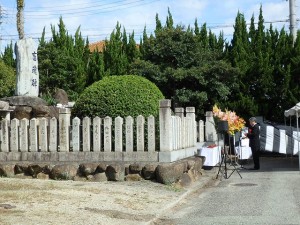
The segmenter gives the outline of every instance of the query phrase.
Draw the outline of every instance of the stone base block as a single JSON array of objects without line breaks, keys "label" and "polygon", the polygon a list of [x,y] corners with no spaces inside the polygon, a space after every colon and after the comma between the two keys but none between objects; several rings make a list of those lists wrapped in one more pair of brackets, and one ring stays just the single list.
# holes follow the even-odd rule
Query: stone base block
[{"label": "stone base block", "polygon": [[193,156],[197,154],[197,146],[193,147],[182,149],[170,151],[159,152],[159,162],[172,162],[176,161]]}]

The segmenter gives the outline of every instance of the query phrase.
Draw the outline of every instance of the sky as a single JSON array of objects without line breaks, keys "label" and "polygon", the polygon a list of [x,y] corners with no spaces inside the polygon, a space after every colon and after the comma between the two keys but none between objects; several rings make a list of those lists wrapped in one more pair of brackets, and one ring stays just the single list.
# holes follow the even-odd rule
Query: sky
[{"label": "sky", "polygon": [[[248,24],[253,14],[256,22],[259,14],[259,9],[261,5],[266,28],[268,28],[271,21],[274,28],[275,27],[280,30],[284,27],[288,32],[289,26],[289,1],[283,0],[122,0],[25,0],[24,17],[25,37],[31,37],[38,43],[39,37],[40,39],[44,26],[46,30],[46,38],[51,38],[51,25],[57,27],[61,15],[69,35],[74,35],[79,26],[81,33],[84,38],[88,38],[90,43],[108,39],[118,21],[126,30],[127,34],[134,32],[136,40],[140,40],[145,26],[149,36],[155,28],[155,17],[157,13],[163,25],[165,24],[169,8],[175,25],[180,24],[186,27],[189,25],[193,26],[196,18],[200,27],[204,22],[212,32],[218,35],[222,30],[226,40],[230,41],[233,33],[233,27],[237,13],[243,13]],[[18,34],[16,26],[16,12],[17,14],[16,0],[0,0],[0,42],[0,51],[3,52],[5,46],[12,41],[14,43],[18,38]],[[296,1],[296,18],[298,18],[300,11],[300,2]]]}]

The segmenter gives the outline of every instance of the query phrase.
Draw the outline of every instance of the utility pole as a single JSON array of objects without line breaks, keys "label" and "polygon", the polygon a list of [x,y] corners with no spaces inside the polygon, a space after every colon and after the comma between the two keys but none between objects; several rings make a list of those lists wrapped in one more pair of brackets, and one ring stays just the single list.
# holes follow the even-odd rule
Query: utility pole
[{"label": "utility pole", "polygon": [[290,22],[290,34],[291,34],[293,39],[293,43],[295,42],[297,35],[297,30],[296,13],[296,0],[289,0],[289,4],[290,16],[289,14]]}]

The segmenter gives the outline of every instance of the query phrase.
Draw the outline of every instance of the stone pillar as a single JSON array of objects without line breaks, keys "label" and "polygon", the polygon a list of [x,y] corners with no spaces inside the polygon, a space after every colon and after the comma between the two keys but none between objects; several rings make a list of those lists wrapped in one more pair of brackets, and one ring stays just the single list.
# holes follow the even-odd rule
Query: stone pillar
[{"label": "stone pillar", "polygon": [[126,128],[126,152],[133,152],[133,118],[131,116],[127,116],[129,117],[126,117],[126,126],[125,124]]},{"label": "stone pillar", "polygon": [[123,133],[123,128],[122,130],[123,122],[123,118],[122,118],[118,116],[118,117],[115,118],[115,152],[122,152],[123,150],[123,137],[122,139]]},{"label": "stone pillar", "polygon": [[203,120],[199,120],[199,142],[202,143],[204,142],[204,121]]},{"label": "stone pillar", "polygon": [[182,107],[178,108],[175,108],[175,115],[181,118],[182,120],[184,116],[184,108],[180,108]]},{"label": "stone pillar", "polygon": [[191,142],[189,147],[194,146],[196,146],[197,140],[197,126],[195,112],[195,107],[186,107],[186,117],[191,118],[191,121],[193,128],[192,136],[190,138]]},{"label": "stone pillar", "polygon": [[107,152],[111,152],[112,150],[111,133],[112,127],[111,129],[112,123],[112,119],[108,116],[104,118],[104,151]]},{"label": "stone pillar", "polygon": [[187,119],[185,116],[182,121],[182,147],[185,148],[187,147],[188,140],[187,131]]},{"label": "stone pillar", "polygon": [[30,120],[29,136],[30,138],[30,152],[37,152],[38,150],[38,141],[37,124],[38,122],[36,118],[34,118]]},{"label": "stone pillar", "polygon": [[17,66],[16,68],[17,72],[17,76],[16,95],[19,96],[33,96],[38,97],[39,93],[39,76],[38,67],[37,48],[35,42],[30,37],[26,39],[19,40],[16,42],[15,49]]},{"label": "stone pillar", "polygon": [[19,148],[19,120],[15,118],[12,121],[11,119],[11,124],[10,141],[10,148],[11,152],[18,152]]},{"label": "stone pillar", "polygon": [[81,121],[78,117],[74,117],[76,118],[73,118],[72,123],[72,148],[73,152],[77,152],[80,151],[80,127]]},{"label": "stone pillar", "polygon": [[10,118],[10,112],[13,110],[6,110],[0,109],[0,119],[2,116],[2,120],[3,119],[10,121],[11,116]]},{"label": "stone pillar", "polygon": [[179,107],[181,108],[175,108],[175,114],[178,118],[177,120],[176,118],[177,129],[176,136],[177,142],[176,140],[177,144],[176,150],[177,149],[181,149],[183,147],[182,142],[183,137],[182,136],[182,123],[184,116],[184,108]]},{"label": "stone pillar", "polygon": [[195,120],[194,122],[191,118],[187,117],[188,127],[188,147],[191,147],[196,145],[195,136],[196,136],[195,133]]},{"label": "stone pillar", "polygon": [[143,116],[139,115],[137,118],[137,135],[136,139],[137,141],[137,151],[144,151],[144,130],[145,120]]},{"label": "stone pillar", "polygon": [[207,112],[206,113],[205,131],[205,138],[207,142],[216,142],[217,140],[217,134],[215,126],[214,118],[213,117],[213,113],[212,111],[209,111]]},{"label": "stone pillar", "polygon": [[154,116],[150,115],[147,119],[148,136],[148,152],[154,152],[155,150],[155,120]]},{"label": "stone pillar", "polygon": [[0,141],[1,139],[1,145],[0,145],[2,153],[3,152],[9,152],[9,127],[8,129],[9,121],[5,119],[1,121],[1,130],[0,135],[1,133]]},{"label": "stone pillar", "polygon": [[83,120],[83,125],[82,130],[83,128],[82,134],[83,150],[85,152],[89,152],[90,150],[91,128],[91,119],[88,117],[84,117]]},{"label": "stone pillar", "polygon": [[59,111],[59,138],[60,152],[67,152],[69,151],[70,133],[70,122],[71,112],[69,108],[60,108]]},{"label": "stone pillar", "polygon": [[174,150],[178,149],[177,146],[178,141],[178,137],[177,134],[178,136],[177,127],[178,129],[177,124],[177,118],[178,118],[180,117],[172,116],[172,134],[173,134],[172,138],[173,136],[172,141],[173,141],[172,144],[172,149]]},{"label": "stone pillar", "polygon": [[50,123],[49,140],[49,151],[52,152],[56,152],[57,150],[57,145],[58,147],[57,140],[57,119],[53,117],[53,118],[50,119]]},{"label": "stone pillar", "polygon": [[97,116],[93,120],[93,151],[96,152],[100,152],[101,150],[101,118]]},{"label": "stone pillar", "polygon": [[177,134],[178,138],[178,148],[181,149],[183,148],[183,142],[182,127],[182,123],[183,123],[182,121],[184,117],[180,118],[182,117],[177,117],[178,123],[178,136]]},{"label": "stone pillar", "polygon": [[29,123],[28,119],[25,119],[25,118],[20,121],[20,151],[23,152],[28,152],[28,129]]},{"label": "stone pillar", "polygon": [[160,100],[159,118],[160,138],[160,151],[172,151],[172,127],[171,106],[171,100],[167,99],[163,99],[165,100]]},{"label": "stone pillar", "polygon": [[47,152],[48,150],[48,129],[47,131],[48,124],[48,120],[45,118],[41,118],[39,121],[39,136],[40,144],[40,148],[42,152]]}]

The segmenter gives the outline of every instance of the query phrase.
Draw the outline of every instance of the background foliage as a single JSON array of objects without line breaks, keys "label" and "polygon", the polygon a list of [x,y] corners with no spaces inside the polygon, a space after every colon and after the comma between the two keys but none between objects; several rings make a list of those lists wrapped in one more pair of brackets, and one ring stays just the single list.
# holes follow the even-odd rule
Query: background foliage
[{"label": "background foliage", "polygon": [[1,59],[0,62],[0,97],[4,97],[13,95],[15,89],[15,85],[16,79],[14,70],[10,67],[5,64]]},{"label": "background foliage", "polygon": [[[144,26],[144,33],[138,45],[135,41],[134,32],[128,35],[124,27],[118,23],[105,43],[104,49],[100,51],[90,52],[88,39],[82,38],[79,27],[74,36],[69,35],[61,17],[57,29],[52,25],[52,38],[46,42],[43,33],[39,45],[39,53],[40,89],[42,93],[52,93],[57,88],[62,88],[71,96],[71,100],[76,100],[86,87],[109,76],[116,75],[134,74],[146,78],[154,83],[161,91],[165,97],[171,99],[174,107],[194,106],[196,109],[197,119],[204,119],[205,111],[211,111],[214,104],[218,104],[222,108],[232,110],[244,118],[252,116],[262,116],[266,119],[276,122],[283,122],[283,111],[293,106],[300,101],[300,32],[294,44],[290,34],[283,28],[279,30],[273,28],[272,24],[265,26],[262,7],[257,19],[252,16],[250,26],[247,25],[244,15],[238,12],[235,21],[233,37],[230,41],[225,39],[222,32],[218,35],[211,32],[203,22],[199,27],[197,19],[192,26],[175,25],[170,10],[164,24],[160,20],[157,13],[155,17],[156,29],[151,35],[147,35],[147,28]],[[12,46],[8,46],[1,57],[8,66],[15,67]]]}]

